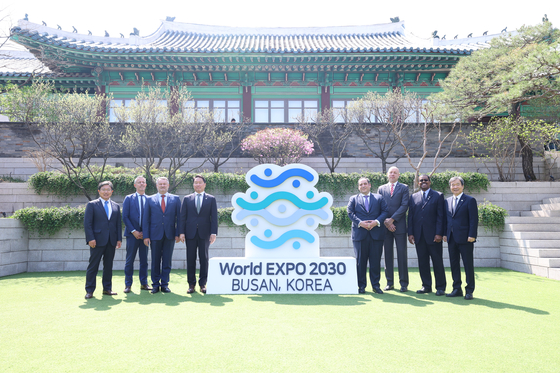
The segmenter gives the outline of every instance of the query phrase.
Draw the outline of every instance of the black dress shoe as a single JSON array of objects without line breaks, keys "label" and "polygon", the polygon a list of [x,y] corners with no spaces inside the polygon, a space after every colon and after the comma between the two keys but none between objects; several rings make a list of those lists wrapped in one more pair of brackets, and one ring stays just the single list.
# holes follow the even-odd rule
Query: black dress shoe
[{"label": "black dress shoe", "polygon": [[386,291],[394,290],[394,286],[392,285],[388,285],[383,289]]},{"label": "black dress shoe", "polygon": [[187,294],[191,294],[195,292],[195,287],[193,286],[189,286],[189,289],[187,290]]},{"label": "black dress shoe", "polygon": [[129,293],[131,292],[131,288],[130,286],[126,286],[124,290],[124,293]]},{"label": "black dress shoe", "polygon": [[152,290],[152,287],[150,285],[146,284],[145,285],[141,285],[141,288],[139,289],[144,290]]},{"label": "black dress shoe", "polygon": [[432,292],[431,288],[423,287],[421,289],[416,291],[417,294],[425,294],[430,293]]},{"label": "black dress shoe", "polygon": [[112,295],[117,295],[117,293],[112,291],[113,290],[104,290],[103,293],[105,295],[109,295],[114,296]]},{"label": "black dress shoe", "polygon": [[151,291],[152,294],[158,293],[160,289],[158,288],[160,287],[153,287]]},{"label": "black dress shoe", "polygon": [[404,292],[403,293],[408,291],[408,290],[407,286],[403,286],[400,288],[400,292]]},{"label": "black dress shoe", "polygon": [[463,294],[462,290],[458,289],[454,289],[451,293],[447,294],[446,297],[456,297],[463,296]]},{"label": "black dress shoe", "polygon": [[471,293],[467,293],[464,298],[466,300],[472,300],[473,298],[473,294]]},{"label": "black dress shoe", "polygon": [[85,298],[86,299],[91,299],[93,297],[93,293],[86,293]]},{"label": "black dress shoe", "polygon": [[360,293],[358,294],[365,294],[366,292],[364,288],[359,288],[358,292]]},{"label": "black dress shoe", "polygon": [[375,293],[379,294],[383,294],[383,291],[378,287],[374,287],[373,290]]},{"label": "black dress shoe", "polygon": [[162,292],[165,293],[169,293],[172,291],[168,288],[170,287],[164,286],[162,286],[161,289]]},{"label": "black dress shoe", "polygon": [[207,290],[205,285],[201,285],[203,286],[200,286],[200,291],[204,294],[206,294]]},{"label": "black dress shoe", "polygon": [[443,290],[437,290],[435,295],[437,296],[441,296],[445,295],[445,291]]}]

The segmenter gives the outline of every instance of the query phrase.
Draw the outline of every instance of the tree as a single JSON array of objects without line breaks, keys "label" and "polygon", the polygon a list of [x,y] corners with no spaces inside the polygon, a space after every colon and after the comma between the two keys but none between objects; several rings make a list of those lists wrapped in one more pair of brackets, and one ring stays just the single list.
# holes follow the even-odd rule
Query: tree
[{"label": "tree", "polygon": [[[0,106],[5,114],[13,121],[24,123],[30,130],[33,140],[43,154],[58,161],[62,167],[58,170],[65,174],[83,193],[91,201],[94,196],[90,194],[91,187],[85,185],[83,175],[87,174],[96,185],[103,180],[104,172],[108,158],[116,155],[115,143],[119,136],[113,132],[106,114],[106,97],[73,92],[66,93],[54,91],[53,83],[35,80],[29,87],[8,86],[1,100]],[[102,158],[101,165],[97,165],[92,162],[92,158]]]},{"label": "tree", "polygon": [[339,117],[333,109],[328,109],[318,113],[313,117],[306,118],[301,115],[298,119],[300,128],[306,133],[313,142],[319,149],[330,172],[334,173],[344,153],[349,136],[353,133],[353,129],[347,116],[340,117],[343,123],[339,123]]},{"label": "tree", "polygon": [[267,128],[247,137],[242,141],[241,148],[243,151],[248,153],[261,164],[271,163],[283,166],[292,163],[297,163],[305,155],[310,155],[313,151],[313,143],[307,140],[308,136],[300,131],[287,128]]},{"label": "tree", "polygon": [[[445,104],[445,110],[459,115],[464,118],[480,118],[501,113],[517,116],[521,114],[521,103],[542,99],[550,99],[560,95],[560,82],[558,78],[560,71],[560,54],[558,53],[560,32],[552,27],[550,21],[534,26],[520,28],[516,34],[509,34],[493,39],[490,43],[490,47],[476,51],[469,58],[462,58],[446,79],[440,83],[444,91],[434,97]],[[523,136],[518,136],[522,157],[523,170],[526,180],[536,180],[533,169],[533,151],[524,141]]]},{"label": "tree", "polygon": [[[360,137],[370,152],[381,160],[383,173],[387,172],[387,165],[396,163],[400,158],[404,157],[405,153],[397,154],[393,151],[400,146],[399,138],[403,140],[409,153],[417,150],[418,146],[413,146],[417,139],[416,132],[407,130],[416,126],[422,102],[414,93],[403,92],[398,88],[383,94],[369,92],[364,96],[352,103],[349,109],[349,116],[352,120],[356,134]],[[395,159],[388,161],[391,155]]]},{"label": "tree", "polygon": [[[170,183],[170,191],[175,190],[187,177],[188,173],[204,164],[196,165],[177,177],[177,172],[193,157],[198,153],[205,129],[200,120],[202,114],[195,111],[186,109],[186,102],[191,100],[190,95],[187,90],[181,87],[173,90],[157,87],[150,87],[139,92],[135,99],[130,101],[129,106],[116,107],[115,111],[118,121],[126,126],[121,142],[128,151],[141,160],[139,164],[144,170],[147,182],[154,184],[151,173],[151,168],[165,169]],[[168,101],[172,103],[171,109],[168,105]]]},{"label": "tree", "polygon": [[419,115],[422,119],[422,123],[417,124],[413,130],[420,132],[420,147],[422,151],[420,158],[416,164],[412,161],[411,151],[406,138],[407,134],[399,130],[398,122],[389,122],[394,133],[403,148],[410,165],[415,170],[414,191],[418,190],[418,181],[421,167],[429,154],[428,146],[435,146],[435,150],[433,157],[432,169],[428,174],[430,177],[436,171],[444,160],[451,154],[461,132],[461,123],[455,122],[446,124],[442,123],[442,119],[439,113],[441,110],[436,102],[426,102],[421,104]]},{"label": "tree", "polygon": [[219,172],[219,167],[228,161],[234,153],[241,145],[241,140],[246,128],[245,124],[249,122],[248,118],[242,123],[238,122],[230,123],[215,121],[216,113],[210,112],[200,116],[199,122],[204,129],[204,133],[202,137],[202,141],[200,150],[206,158],[208,162],[212,164],[215,172]]},{"label": "tree", "polygon": [[487,124],[480,124],[467,135],[467,141],[473,149],[473,153],[479,156],[482,154],[476,154],[476,150],[481,150],[490,154],[491,158],[487,155],[483,157],[483,161],[489,172],[488,163],[494,163],[497,168],[500,181],[512,181],[514,178],[515,156],[519,150],[520,142],[518,138],[522,139],[525,145],[538,150],[537,154],[542,155],[547,144],[556,140],[560,130],[557,125],[548,123],[541,120],[529,120],[519,117],[510,116],[494,118]]}]

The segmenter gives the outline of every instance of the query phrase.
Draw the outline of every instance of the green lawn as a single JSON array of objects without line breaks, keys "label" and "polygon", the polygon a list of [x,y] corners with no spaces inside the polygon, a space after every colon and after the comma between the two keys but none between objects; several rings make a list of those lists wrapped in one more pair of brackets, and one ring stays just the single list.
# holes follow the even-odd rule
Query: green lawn
[{"label": "green lawn", "polygon": [[[433,294],[419,295],[414,292],[421,286],[417,269],[410,269],[411,291],[404,293],[393,291],[380,295],[369,293],[361,295],[187,295],[186,271],[173,269],[170,284],[171,294],[140,292],[137,277],[131,294],[123,294],[124,273],[116,270],[113,281],[117,297],[102,296],[99,288],[89,302],[84,299],[85,272],[28,273],[0,278],[0,372],[364,372],[559,372],[560,365],[560,282],[502,269],[476,268],[477,287],[473,301],[456,298],[437,297]],[[452,277],[447,271],[448,291]]]}]

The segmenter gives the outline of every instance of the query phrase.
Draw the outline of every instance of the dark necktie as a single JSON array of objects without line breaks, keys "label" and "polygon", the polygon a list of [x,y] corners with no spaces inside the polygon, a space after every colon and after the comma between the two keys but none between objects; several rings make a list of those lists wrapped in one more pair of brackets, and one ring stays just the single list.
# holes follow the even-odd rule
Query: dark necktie
[{"label": "dark necktie", "polygon": [[143,214],[144,206],[144,195],[140,195],[140,214],[139,218],[140,230],[141,230]]},{"label": "dark necktie", "polygon": [[196,202],[197,213],[200,213],[201,205],[201,194],[197,194],[197,204]]}]

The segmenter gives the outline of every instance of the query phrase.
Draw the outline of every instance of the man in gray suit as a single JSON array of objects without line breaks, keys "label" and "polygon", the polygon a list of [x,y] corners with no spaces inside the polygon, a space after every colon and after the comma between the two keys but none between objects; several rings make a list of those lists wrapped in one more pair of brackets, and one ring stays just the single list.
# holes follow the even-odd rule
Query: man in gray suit
[{"label": "man in gray suit", "polygon": [[408,208],[409,194],[409,189],[407,185],[398,182],[400,174],[398,167],[392,167],[387,171],[388,183],[378,188],[378,194],[382,195],[388,207],[389,217],[385,219],[383,228],[386,231],[384,243],[385,271],[385,275],[387,282],[386,291],[394,289],[394,259],[393,242],[396,243],[400,289],[401,292],[407,292],[409,281],[407,259],[407,237],[406,214]]}]

